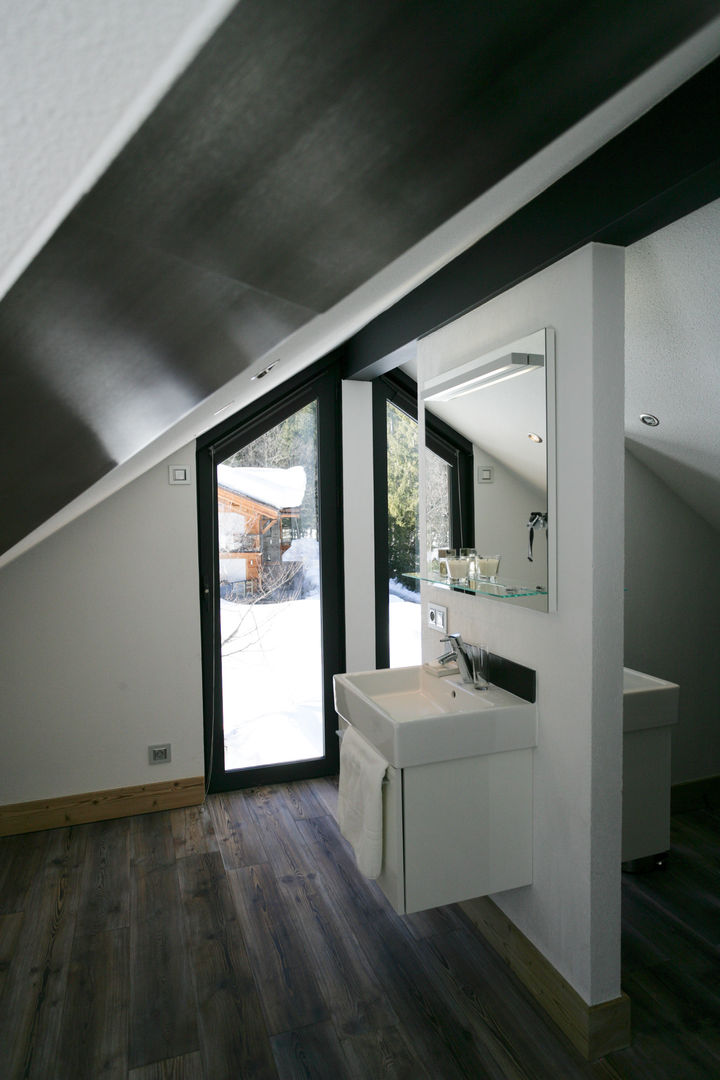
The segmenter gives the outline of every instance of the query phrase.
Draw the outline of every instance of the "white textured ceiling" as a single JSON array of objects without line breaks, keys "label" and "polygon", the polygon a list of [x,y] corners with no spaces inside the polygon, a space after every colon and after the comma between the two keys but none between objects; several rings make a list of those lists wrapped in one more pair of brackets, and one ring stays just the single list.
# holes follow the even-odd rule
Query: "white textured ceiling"
[{"label": "white textured ceiling", "polygon": [[3,33],[0,37],[0,157],[3,166],[0,190],[0,298],[5,294],[85,191],[94,183],[233,6],[236,0],[122,0],[121,4],[89,0],[6,0],[0,6]]},{"label": "white textured ceiling", "polygon": [[[626,440],[628,448],[709,523],[720,531],[720,199],[627,248],[626,255]],[[639,419],[641,413],[655,414],[661,422],[657,428],[646,427]]]}]

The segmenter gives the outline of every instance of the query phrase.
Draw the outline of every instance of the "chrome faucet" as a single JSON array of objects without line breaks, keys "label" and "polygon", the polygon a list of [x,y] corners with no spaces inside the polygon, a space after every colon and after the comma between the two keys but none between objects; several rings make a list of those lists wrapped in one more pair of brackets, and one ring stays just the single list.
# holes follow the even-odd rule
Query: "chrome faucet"
[{"label": "chrome faucet", "polygon": [[463,682],[471,684],[477,689],[488,689],[488,683],[484,670],[487,654],[485,650],[464,642],[460,633],[446,635],[441,641],[450,643],[451,652],[439,658],[441,663],[446,662],[453,655],[457,663]]}]

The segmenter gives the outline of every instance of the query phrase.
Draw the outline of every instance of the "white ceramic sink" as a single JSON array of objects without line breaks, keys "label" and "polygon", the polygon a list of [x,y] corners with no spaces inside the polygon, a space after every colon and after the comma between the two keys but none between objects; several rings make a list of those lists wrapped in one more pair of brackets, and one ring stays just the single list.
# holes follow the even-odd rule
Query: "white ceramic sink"
[{"label": "white ceramic sink", "polygon": [[495,686],[482,691],[463,684],[459,676],[435,677],[419,666],[338,675],[334,676],[335,703],[338,714],[358,729],[393,766],[405,767],[532,747],[537,744],[537,706]]},{"label": "white ceramic sink", "polygon": [[678,715],[679,685],[629,668],[623,668],[623,730],[627,732],[664,726],[677,723]]}]

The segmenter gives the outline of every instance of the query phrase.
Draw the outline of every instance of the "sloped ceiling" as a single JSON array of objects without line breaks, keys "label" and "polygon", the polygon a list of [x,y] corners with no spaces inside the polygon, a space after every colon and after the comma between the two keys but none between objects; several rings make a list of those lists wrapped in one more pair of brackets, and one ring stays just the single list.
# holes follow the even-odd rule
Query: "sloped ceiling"
[{"label": "sloped ceiling", "polygon": [[[720,199],[627,248],[626,261],[626,447],[716,529],[720,530],[720,239]],[[639,420],[642,413],[654,414],[660,421],[659,427],[647,427]],[[648,529],[663,528],[663,521],[648,522]]]},{"label": "sloped ceiling", "polygon": [[96,4],[71,0],[25,0],[3,4],[0,43],[0,154],[2,158],[2,182],[0,186],[0,298],[24,270],[76,202],[98,178],[232,8],[236,0],[168,0],[149,5],[145,0],[123,0],[123,4]]},{"label": "sloped ceiling", "polygon": [[3,363],[0,551],[6,550],[120,462],[127,461],[156,436],[319,312],[326,311],[598,105],[717,13],[717,4],[698,0],[659,4],[649,19],[645,0],[605,0],[603,4],[525,0],[499,4],[424,0],[351,5],[344,0],[242,0],[87,196],[77,205],[0,305],[0,354]]}]

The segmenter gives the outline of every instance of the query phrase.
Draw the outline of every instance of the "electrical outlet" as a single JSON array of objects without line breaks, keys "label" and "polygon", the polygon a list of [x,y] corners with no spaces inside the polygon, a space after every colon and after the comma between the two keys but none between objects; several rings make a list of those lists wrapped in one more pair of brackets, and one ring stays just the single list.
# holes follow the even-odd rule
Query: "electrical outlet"
[{"label": "electrical outlet", "polygon": [[447,608],[440,605],[432,604],[428,606],[428,623],[429,627],[443,633],[447,633]]},{"label": "electrical outlet", "polygon": [[167,763],[171,761],[171,743],[151,745],[148,748],[148,758],[150,764],[154,764]]}]

